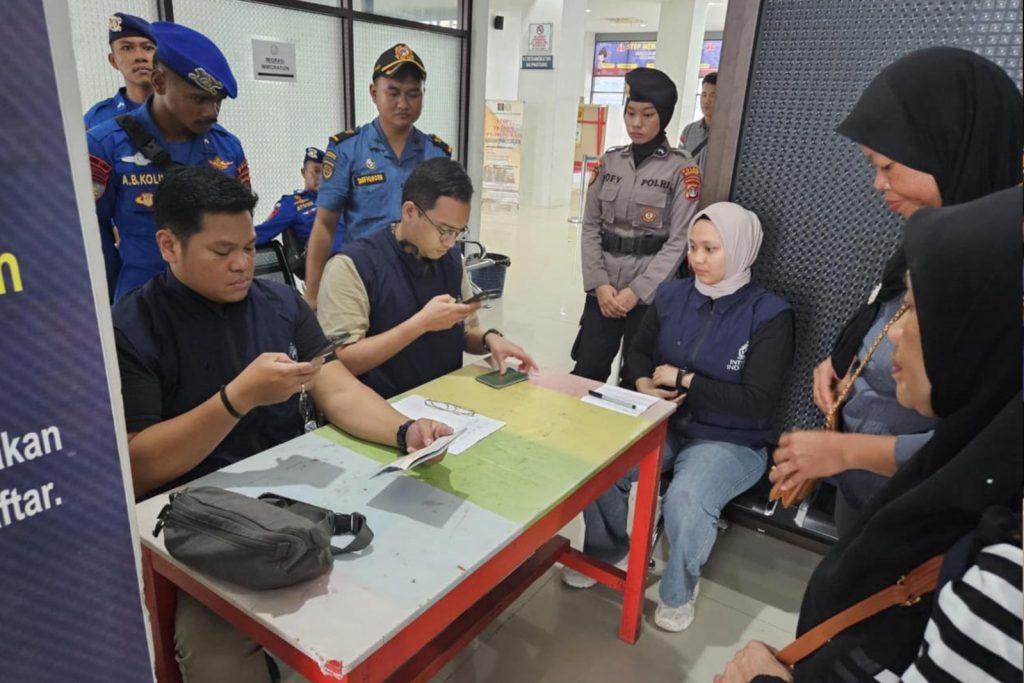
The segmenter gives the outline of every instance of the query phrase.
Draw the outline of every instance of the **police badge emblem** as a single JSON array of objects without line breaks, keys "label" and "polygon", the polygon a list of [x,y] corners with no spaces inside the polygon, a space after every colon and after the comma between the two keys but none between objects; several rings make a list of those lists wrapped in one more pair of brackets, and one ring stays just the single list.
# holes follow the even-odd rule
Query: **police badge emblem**
[{"label": "police badge emblem", "polygon": [[403,44],[400,44],[395,47],[395,55],[396,59],[401,60],[409,60],[412,54],[411,50],[408,46]]},{"label": "police badge emblem", "polygon": [[108,30],[116,33],[122,31],[122,18],[116,15],[113,15],[108,18]]},{"label": "police badge emblem", "polygon": [[202,68],[198,67],[188,74],[188,78],[200,88],[212,95],[219,95],[224,86],[221,82]]},{"label": "police badge emblem", "polygon": [[656,221],[657,217],[657,209],[646,207],[641,210],[640,217],[641,221],[646,224],[652,224]]},{"label": "police badge emblem", "polygon": [[365,163],[366,168],[370,170],[374,170],[378,167],[377,166],[375,162],[372,158],[368,158]]}]

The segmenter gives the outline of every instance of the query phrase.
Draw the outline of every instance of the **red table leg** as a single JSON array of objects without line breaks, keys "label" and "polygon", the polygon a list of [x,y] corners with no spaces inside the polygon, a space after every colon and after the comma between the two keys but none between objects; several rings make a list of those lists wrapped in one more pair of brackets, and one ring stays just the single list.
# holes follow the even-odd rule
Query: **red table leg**
[{"label": "red table leg", "polygon": [[638,484],[633,525],[631,532],[631,544],[623,598],[623,609],[619,631],[619,638],[630,644],[634,644],[638,638],[643,611],[644,592],[651,551],[651,542],[659,487],[662,452],[666,429],[664,422],[655,432],[659,436],[640,462]]},{"label": "red table leg", "polygon": [[151,551],[144,544],[141,549],[141,555],[146,604],[148,610],[154,646],[156,680],[160,683],[181,683],[180,671],[175,658],[174,635],[174,625],[177,595],[177,587],[165,577],[154,570]]}]

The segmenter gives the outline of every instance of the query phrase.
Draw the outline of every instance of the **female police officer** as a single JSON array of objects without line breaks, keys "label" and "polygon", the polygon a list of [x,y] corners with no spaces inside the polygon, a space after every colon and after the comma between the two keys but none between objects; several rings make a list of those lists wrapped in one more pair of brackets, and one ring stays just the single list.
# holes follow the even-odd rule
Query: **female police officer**
[{"label": "female police officer", "polygon": [[[609,149],[600,160],[588,192],[581,239],[583,280],[587,297],[572,355],[575,362],[574,374],[601,381],[606,381],[622,340],[627,350],[658,285],[676,273],[686,253],[688,226],[696,210],[700,189],[700,170],[687,152],[671,147],[664,133],[677,101],[677,90],[669,77],[657,69],[640,68],[626,74],[626,127],[633,144]],[[629,377],[623,366],[620,377]]]}]

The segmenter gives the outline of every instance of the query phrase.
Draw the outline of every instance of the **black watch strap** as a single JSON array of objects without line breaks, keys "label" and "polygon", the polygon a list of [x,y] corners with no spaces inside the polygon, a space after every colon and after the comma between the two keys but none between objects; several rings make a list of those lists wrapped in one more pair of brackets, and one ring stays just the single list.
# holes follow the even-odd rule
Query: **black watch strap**
[{"label": "black watch strap", "polygon": [[397,446],[399,451],[403,456],[408,453],[407,435],[409,428],[414,424],[415,420],[406,420],[398,429],[396,437]]},{"label": "black watch strap", "polygon": [[490,328],[483,334],[481,338],[483,347],[485,351],[489,353],[491,350],[490,346],[487,344],[486,337],[491,334],[496,334],[500,337],[504,336],[498,329],[494,328]]},{"label": "black watch strap", "polygon": [[687,393],[689,389],[683,383],[683,377],[689,372],[686,368],[681,368],[677,370],[676,384],[675,389],[681,394]]},{"label": "black watch strap", "polygon": [[226,390],[226,385],[222,385],[219,392],[223,404],[228,413],[237,420],[241,420],[245,415],[237,411],[228,398]]}]

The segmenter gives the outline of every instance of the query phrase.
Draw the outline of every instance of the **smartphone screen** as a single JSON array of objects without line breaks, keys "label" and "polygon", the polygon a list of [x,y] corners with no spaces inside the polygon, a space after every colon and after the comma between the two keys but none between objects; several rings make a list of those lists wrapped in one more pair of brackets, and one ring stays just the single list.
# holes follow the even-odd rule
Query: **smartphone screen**
[{"label": "smartphone screen", "polygon": [[476,380],[493,388],[500,389],[524,381],[528,379],[528,375],[513,369],[509,368],[503,376],[499,371],[495,371],[478,376]]}]

